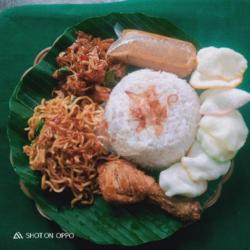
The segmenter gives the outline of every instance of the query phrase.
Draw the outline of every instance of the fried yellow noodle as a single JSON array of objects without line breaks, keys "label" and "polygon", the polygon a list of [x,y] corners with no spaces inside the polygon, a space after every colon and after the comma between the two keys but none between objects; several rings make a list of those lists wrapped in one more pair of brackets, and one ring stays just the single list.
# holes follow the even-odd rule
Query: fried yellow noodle
[{"label": "fried yellow noodle", "polygon": [[[98,185],[96,180],[97,174],[97,162],[101,159],[111,160],[115,158],[105,150],[99,137],[95,132],[101,122],[104,111],[102,107],[86,96],[78,97],[68,96],[63,98],[57,97],[48,101],[42,100],[41,104],[35,108],[33,116],[28,120],[28,138],[32,141],[31,145],[24,146],[24,151],[29,158],[30,166],[32,170],[36,170],[42,172],[41,188],[59,193],[68,188],[72,191],[74,197],[71,203],[72,207],[77,201],[86,204],[91,204],[94,199],[94,194],[99,193]],[[40,135],[36,135],[39,125],[43,124],[39,134]]]}]

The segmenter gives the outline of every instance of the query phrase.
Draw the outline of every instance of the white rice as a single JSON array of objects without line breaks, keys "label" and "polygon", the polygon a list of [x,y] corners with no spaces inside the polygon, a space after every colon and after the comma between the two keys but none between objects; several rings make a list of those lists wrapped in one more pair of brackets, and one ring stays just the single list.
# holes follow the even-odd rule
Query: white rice
[{"label": "white rice", "polygon": [[[105,116],[108,126],[108,132],[111,139],[111,147],[116,153],[123,157],[133,161],[143,167],[144,166],[162,169],[167,167],[173,163],[179,161],[185,154],[192,144],[195,138],[197,128],[200,117],[199,112],[200,105],[198,96],[189,84],[184,80],[179,78],[174,74],[163,72],[159,72],[147,69],[142,69],[129,74],[120,81],[112,91],[108,102],[105,109]],[[136,131],[139,122],[133,118],[131,114],[130,107],[131,101],[125,91],[130,91],[135,93],[139,93],[149,89],[147,88],[154,85],[161,104],[166,94],[178,94],[178,99],[177,103],[171,106],[168,112],[168,115],[163,124],[163,131],[160,136],[157,136],[153,127],[147,127],[140,132]]]}]

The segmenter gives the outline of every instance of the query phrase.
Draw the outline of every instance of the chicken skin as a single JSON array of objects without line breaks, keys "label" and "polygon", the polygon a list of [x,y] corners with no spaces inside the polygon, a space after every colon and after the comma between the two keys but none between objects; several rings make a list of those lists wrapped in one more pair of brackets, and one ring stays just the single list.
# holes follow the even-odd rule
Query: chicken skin
[{"label": "chicken skin", "polygon": [[107,162],[98,167],[98,181],[100,189],[104,199],[108,202],[124,204],[132,204],[147,200],[160,206],[164,210],[170,214],[184,221],[192,221],[199,220],[201,216],[201,207],[199,202],[195,201],[171,198],[167,197],[153,177],[147,175],[136,167],[134,164],[124,160],[118,159],[118,160]]}]

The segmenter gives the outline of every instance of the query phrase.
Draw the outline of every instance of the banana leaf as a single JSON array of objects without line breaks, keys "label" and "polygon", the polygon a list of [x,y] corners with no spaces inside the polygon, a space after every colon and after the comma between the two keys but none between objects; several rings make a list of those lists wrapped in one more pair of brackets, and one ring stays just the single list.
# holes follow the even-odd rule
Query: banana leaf
[{"label": "banana leaf", "polygon": [[[27,121],[32,114],[34,107],[40,103],[42,98],[50,99],[52,90],[57,84],[52,74],[58,67],[56,60],[57,55],[74,42],[76,35],[76,31],[80,30],[98,37],[105,38],[116,37],[114,30],[114,26],[118,24],[121,28],[130,28],[148,31],[181,39],[193,42],[198,47],[197,43],[191,39],[182,31],[166,20],[154,17],[150,17],[140,14],[111,14],[107,16],[92,18],[85,20],[78,24],[66,30],[63,35],[56,40],[51,49],[44,59],[37,65],[28,70],[19,82],[10,100],[10,112],[8,128],[8,132],[11,154],[11,161],[15,171],[28,189],[34,200],[39,206],[45,215],[56,223],[65,231],[72,232],[77,236],[94,242],[100,244],[113,244],[131,246],[153,241],[157,241],[168,237],[186,225],[177,219],[172,217],[153,205],[143,203],[131,206],[121,206],[108,204],[101,197],[97,197],[94,205],[88,207],[79,205],[73,208],[69,206],[69,198],[67,192],[63,195],[42,191],[40,187],[40,174],[31,170],[29,167],[28,158],[23,154],[22,146],[29,143],[26,132],[23,130],[27,125]],[[221,185],[220,180],[210,183],[208,190],[199,200],[202,204],[206,204],[211,198]]]}]

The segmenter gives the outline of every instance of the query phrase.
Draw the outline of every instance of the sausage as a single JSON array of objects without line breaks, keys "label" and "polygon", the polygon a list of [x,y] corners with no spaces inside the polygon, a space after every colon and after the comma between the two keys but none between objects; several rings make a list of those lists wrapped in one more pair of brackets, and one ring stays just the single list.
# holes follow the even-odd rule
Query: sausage
[{"label": "sausage", "polygon": [[184,77],[190,75],[192,71],[193,71],[197,64],[196,59],[196,49],[192,43],[160,35],[142,31],[129,29],[125,29],[121,34],[121,37],[112,44],[109,49],[107,53],[108,57],[113,61],[120,61],[132,65],[145,68],[151,68],[155,70],[161,70],[173,73],[181,77]]}]

